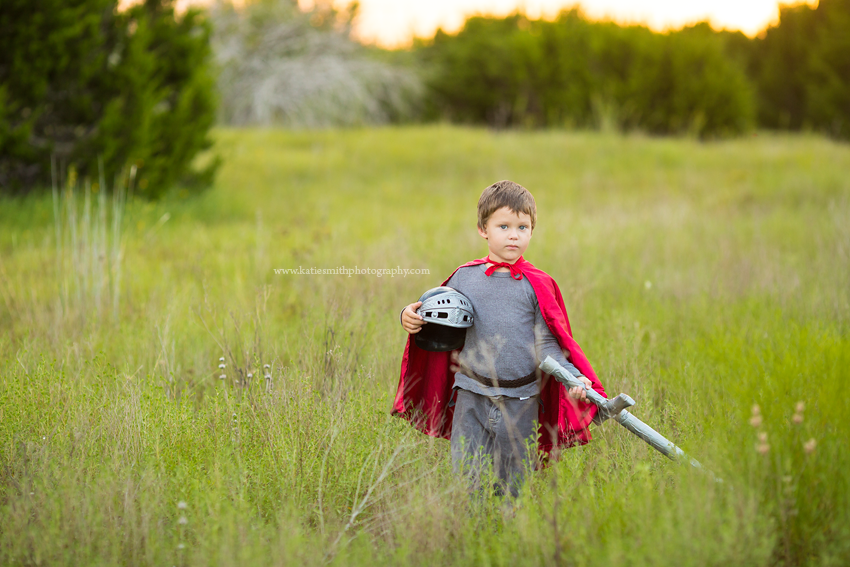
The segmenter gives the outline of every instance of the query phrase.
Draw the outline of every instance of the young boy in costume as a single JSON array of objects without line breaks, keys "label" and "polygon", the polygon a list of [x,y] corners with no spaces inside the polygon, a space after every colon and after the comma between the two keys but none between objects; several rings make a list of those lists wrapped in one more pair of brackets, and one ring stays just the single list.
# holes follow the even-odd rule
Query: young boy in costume
[{"label": "young boy in costume", "polygon": [[523,258],[536,224],[536,203],[528,190],[512,181],[500,181],[485,189],[478,202],[478,232],[488,243],[488,256],[462,265],[443,283],[466,296],[474,308],[474,325],[467,329],[465,342],[460,352],[429,352],[418,347],[413,339],[426,323],[416,311],[422,302],[408,304],[401,313],[401,324],[409,334],[402,362],[401,375],[393,413],[411,420],[419,429],[430,435],[450,439],[454,471],[465,470],[476,488],[481,470],[489,462],[498,481],[497,492],[517,495],[527,470],[536,462],[537,455],[528,453],[529,444],[548,454],[555,448],[587,443],[590,439],[588,427],[597,411],[580,387],[567,390],[561,383],[537,370],[540,361],[550,356],[604,397],[604,389],[572,335],[561,293],[555,281]]}]

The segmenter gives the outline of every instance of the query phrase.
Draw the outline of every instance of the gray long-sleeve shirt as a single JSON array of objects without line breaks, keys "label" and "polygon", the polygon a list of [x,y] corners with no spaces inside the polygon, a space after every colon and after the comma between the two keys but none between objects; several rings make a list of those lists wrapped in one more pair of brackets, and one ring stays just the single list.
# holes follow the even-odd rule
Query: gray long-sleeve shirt
[{"label": "gray long-sleeve shirt", "polygon": [[[495,272],[490,276],[485,275],[486,263],[458,269],[446,284],[464,294],[471,301],[475,315],[475,323],[467,332],[464,346],[460,354],[461,365],[486,378],[500,380],[515,380],[533,373],[545,356],[550,356],[576,376],[582,375],[569,361],[543,319],[535,292],[526,277],[515,281],[508,272]],[[454,386],[486,396],[505,396],[523,398],[540,394],[540,385],[538,381],[522,386],[510,388],[487,386],[459,371],[455,375]]]}]

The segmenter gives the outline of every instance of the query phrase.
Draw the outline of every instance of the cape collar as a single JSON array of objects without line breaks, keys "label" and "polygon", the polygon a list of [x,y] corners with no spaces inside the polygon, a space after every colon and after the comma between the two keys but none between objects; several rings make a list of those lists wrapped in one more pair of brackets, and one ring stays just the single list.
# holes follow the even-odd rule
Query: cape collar
[{"label": "cape collar", "polygon": [[521,280],[523,276],[522,268],[525,261],[522,256],[512,264],[507,262],[494,262],[488,255],[484,261],[492,265],[486,269],[485,274],[487,276],[491,276],[497,268],[504,267],[509,268],[511,277],[516,280]]}]

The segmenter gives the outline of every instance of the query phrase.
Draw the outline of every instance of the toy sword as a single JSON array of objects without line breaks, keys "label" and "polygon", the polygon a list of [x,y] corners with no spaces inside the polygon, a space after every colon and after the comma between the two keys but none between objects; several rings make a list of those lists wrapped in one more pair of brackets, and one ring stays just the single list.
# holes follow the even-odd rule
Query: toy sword
[{"label": "toy sword", "polygon": [[661,453],[672,460],[677,461],[681,458],[689,461],[693,467],[705,470],[699,462],[688,456],[677,446],[625,409],[636,404],[630,396],[622,393],[611,399],[606,398],[595,391],[587,388],[583,382],[579,380],[566,369],[557,363],[550,355],[539,365],[542,371],[553,376],[560,382],[569,388],[580,387],[586,392],[587,399],[598,407],[599,412],[594,422],[601,423],[608,419],[613,419]]}]

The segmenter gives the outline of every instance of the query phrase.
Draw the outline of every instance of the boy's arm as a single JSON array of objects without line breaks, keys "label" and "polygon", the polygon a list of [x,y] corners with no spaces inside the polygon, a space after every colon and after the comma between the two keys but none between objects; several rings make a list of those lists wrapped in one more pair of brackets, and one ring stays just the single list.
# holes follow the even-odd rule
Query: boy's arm
[{"label": "boy's arm", "polygon": [[[592,384],[590,380],[583,375],[568,359],[568,355],[561,347],[556,338],[551,332],[546,324],[538,305],[535,317],[535,327],[534,331],[535,339],[535,349],[538,362],[545,360],[547,356],[550,356],[574,376],[586,384],[587,388],[591,388]],[[580,388],[573,388],[569,390],[570,397],[579,400],[583,402],[587,402],[586,393]]]},{"label": "boy's arm", "polygon": [[575,376],[580,378],[584,377],[581,373],[569,360],[560,346],[556,338],[551,332],[545,322],[538,308],[535,318],[535,347],[537,359],[541,361],[550,356],[557,362]]}]

